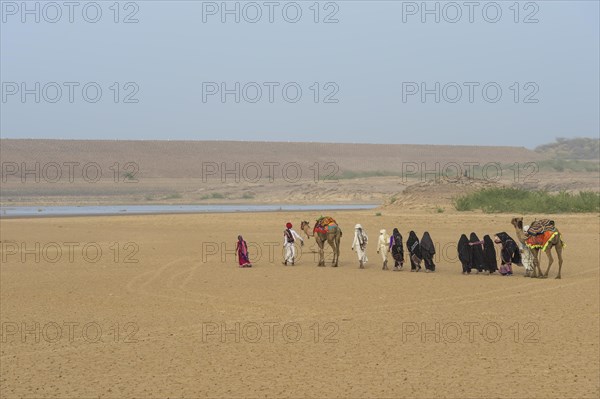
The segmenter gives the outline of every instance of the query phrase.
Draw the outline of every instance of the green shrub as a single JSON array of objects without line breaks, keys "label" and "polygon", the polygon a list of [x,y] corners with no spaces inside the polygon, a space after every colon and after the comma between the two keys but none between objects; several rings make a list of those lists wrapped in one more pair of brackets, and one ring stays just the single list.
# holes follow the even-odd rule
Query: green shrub
[{"label": "green shrub", "polygon": [[590,192],[583,192],[572,194],[564,191],[557,194],[552,194],[545,191],[529,191],[513,188],[493,188],[482,190],[461,196],[454,199],[454,207],[459,211],[481,210],[487,213],[507,213],[511,212],[528,213],[567,213],[600,212],[600,193]]},{"label": "green shrub", "polygon": [[596,172],[600,171],[600,164],[596,161],[577,160],[555,159],[550,160],[544,160],[537,162],[537,167],[538,165],[540,171],[555,171],[562,172],[566,171],[581,172]]}]

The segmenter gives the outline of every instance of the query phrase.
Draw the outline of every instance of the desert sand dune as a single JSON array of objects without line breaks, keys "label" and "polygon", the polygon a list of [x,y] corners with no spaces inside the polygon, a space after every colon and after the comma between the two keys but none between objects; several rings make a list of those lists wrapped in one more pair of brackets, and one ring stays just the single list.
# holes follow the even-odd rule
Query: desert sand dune
[{"label": "desert sand dune", "polygon": [[[340,268],[317,268],[312,238],[303,248],[295,267],[281,266],[282,225],[290,219],[297,227],[302,219],[313,220],[317,215],[311,213],[227,214],[2,220],[1,313],[3,329],[1,352],[1,397],[394,397],[532,397],[599,397],[599,352],[598,251],[599,224],[597,215],[562,215],[554,217],[567,242],[562,280],[524,279],[520,268],[513,277],[461,274],[454,250],[459,234],[474,230],[481,235],[506,230],[511,234],[510,215],[458,214],[434,214],[389,208],[379,218],[374,211],[339,212],[334,215],[343,229]],[[435,274],[383,271],[374,247],[378,229],[398,227],[405,238],[411,228],[420,236],[427,228],[438,248],[438,270]],[[360,221],[370,235],[367,270],[359,270],[355,254],[350,251],[352,225]],[[239,269],[232,252],[237,234],[242,234],[249,243],[255,266],[251,269]],[[32,253],[21,259],[21,250],[7,252],[6,244],[13,241],[34,249],[36,241],[47,248],[37,264]],[[92,250],[86,258],[79,249],[94,242],[104,251],[94,264]],[[69,260],[65,245],[68,241],[81,244]],[[53,264],[58,249],[48,243],[58,243],[64,255]],[[57,339],[55,324],[62,327],[62,336]],[[33,329],[33,333],[21,335],[21,328]],[[74,326],[71,338],[65,323]],[[39,323],[37,343],[34,323]]]}]

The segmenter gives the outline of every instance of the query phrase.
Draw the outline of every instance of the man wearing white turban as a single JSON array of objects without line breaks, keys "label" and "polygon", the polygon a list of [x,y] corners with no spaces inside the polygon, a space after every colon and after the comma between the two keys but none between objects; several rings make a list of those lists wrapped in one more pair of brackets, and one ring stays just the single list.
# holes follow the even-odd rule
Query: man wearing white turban
[{"label": "man wearing white turban", "polygon": [[387,261],[387,257],[389,250],[389,237],[387,234],[385,229],[381,229],[378,241],[377,248],[377,253],[381,255],[383,263],[383,267],[382,270],[386,270],[388,269],[387,265],[388,259]]},{"label": "man wearing white turban", "polygon": [[355,230],[354,239],[352,245],[352,250],[356,250],[359,262],[359,268],[364,270],[364,265],[368,260],[366,252],[366,248],[368,237],[365,231],[360,224],[355,224]]},{"label": "man wearing white turban", "polygon": [[[522,242],[520,240],[518,244],[519,245],[520,251],[522,255],[522,263],[525,268],[525,277],[530,277],[534,270],[534,261],[533,256],[529,247]],[[528,231],[530,226],[526,225],[522,227],[525,234]]]}]

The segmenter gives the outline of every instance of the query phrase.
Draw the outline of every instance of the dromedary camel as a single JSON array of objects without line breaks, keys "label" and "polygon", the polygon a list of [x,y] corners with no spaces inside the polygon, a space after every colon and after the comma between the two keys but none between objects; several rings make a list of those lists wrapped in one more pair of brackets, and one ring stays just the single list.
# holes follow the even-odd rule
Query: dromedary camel
[{"label": "dromedary camel", "polygon": [[[531,277],[547,278],[550,269],[554,260],[551,253],[552,248],[555,248],[557,254],[559,266],[558,274],[557,274],[556,279],[561,279],[561,271],[563,262],[562,253],[564,244],[560,233],[557,229],[557,233],[548,243],[545,252],[548,258],[549,263],[545,273],[542,273],[540,263],[540,248],[530,248],[533,258],[534,265],[533,266],[533,274]],[[523,217],[515,217],[511,220],[511,224],[515,227],[518,240],[524,242],[526,239],[523,229]]]},{"label": "dromedary camel", "polygon": [[301,221],[301,229],[306,234],[307,238],[314,237],[319,247],[319,261],[318,266],[325,266],[324,253],[324,248],[325,242],[328,242],[333,251],[333,259],[332,266],[337,268],[340,250],[340,241],[342,236],[342,232],[338,225],[330,228],[327,233],[318,232],[315,234],[307,221]]}]

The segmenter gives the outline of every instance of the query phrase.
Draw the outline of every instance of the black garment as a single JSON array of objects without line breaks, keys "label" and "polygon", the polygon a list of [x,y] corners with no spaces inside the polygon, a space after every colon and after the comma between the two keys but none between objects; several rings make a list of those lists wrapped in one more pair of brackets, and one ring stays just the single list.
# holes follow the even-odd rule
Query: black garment
[{"label": "black garment", "polygon": [[466,273],[470,273],[472,268],[471,261],[471,249],[469,246],[469,241],[466,235],[462,234],[458,242],[457,249],[458,253],[458,257],[462,265],[462,271]]},{"label": "black garment", "polygon": [[479,239],[477,235],[473,231],[470,236],[471,250],[471,264],[472,268],[476,268],[479,272],[483,271],[484,267],[484,262],[483,249]]},{"label": "black garment", "polygon": [[513,239],[505,232],[495,234],[502,243],[501,256],[502,265],[513,263],[519,265],[523,264],[522,263],[521,255],[519,247]]},{"label": "black garment", "polygon": [[294,243],[294,241],[295,241],[290,229],[286,229],[285,231],[284,229],[284,234],[286,237],[286,241],[289,243]]},{"label": "black garment", "polygon": [[404,253],[402,240],[402,236],[399,232],[397,228],[394,228],[392,238],[391,253],[393,258],[395,262],[394,266],[397,267],[402,266],[404,261]]},{"label": "black garment", "polygon": [[420,242],[421,251],[425,265],[426,270],[435,271],[436,266],[433,260],[433,258],[436,252],[434,244],[428,232],[425,232]]},{"label": "black garment", "polygon": [[483,250],[485,267],[488,272],[493,273],[498,270],[497,261],[497,257],[495,247],[493,241],[489,235],[484,235],[484,246]]},{"label": "black garment", "polygon": [[417,270],[417,271],[421,269],[420,263],[422,259],[420,244],[418,239],[414,231],[410,231],[409,236],[407,240],[407,248],[410,254],[411,270]]}]

